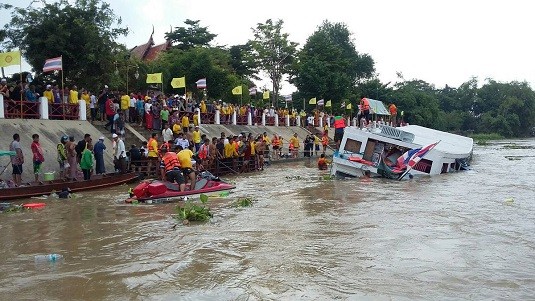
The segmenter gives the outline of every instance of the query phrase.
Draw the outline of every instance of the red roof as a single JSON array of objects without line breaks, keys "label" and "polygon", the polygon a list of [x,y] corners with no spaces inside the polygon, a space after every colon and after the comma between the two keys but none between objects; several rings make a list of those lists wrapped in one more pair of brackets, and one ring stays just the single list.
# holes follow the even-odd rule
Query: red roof
[{"label": "red roof", "polygon": [[165,52],[166,50],[170,49],[172,45],[170,41],[166,41],[165,43],[154,46],[153,38],[151,33],[151,35],[148,42],[144,44],[136,46],[129,51],[134,56],[144,61],[153,61],[158,57],[161,52]]}]

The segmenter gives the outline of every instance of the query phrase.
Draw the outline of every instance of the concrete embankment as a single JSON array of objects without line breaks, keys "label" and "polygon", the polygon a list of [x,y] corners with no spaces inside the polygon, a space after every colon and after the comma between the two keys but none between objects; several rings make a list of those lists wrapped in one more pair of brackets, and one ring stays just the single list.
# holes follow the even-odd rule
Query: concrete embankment
[{"label": "concrete embankment", "polygon": [[[28,181],[33,180],[33,166],[32,159],[33,157],[30,146],[32,142],[32,135],[37,133],[40,137],[40,143],[44,151],[45,162],[43,163],[42,172],[50,172],[54,171],[59,172],[59,166],[57,160],[57,146],[62,135],[74,136],[76,142],[81,141],[86,133],[90,134],[95,144],[99,137],[104,135],[101,132],[87,121],[55,120],[21,119],[0,119],[1,132],[0,133],[1,140],[0,145],[0,150],[9,150],[9,146],[12,140],[13,134],[18,133],[21,139],[20,141],[23,151],[25,162],[23,166],[23,180]],[[106,170],[110,172],[113,171],[112,142],[110,141],[111,135],[105,134],[105,144],[107,148],[105,152],[105,158]],[[7,166],[0,178],[4,180],[11,179],[12,170],[9,157],[0,157],[0,173]]]}]

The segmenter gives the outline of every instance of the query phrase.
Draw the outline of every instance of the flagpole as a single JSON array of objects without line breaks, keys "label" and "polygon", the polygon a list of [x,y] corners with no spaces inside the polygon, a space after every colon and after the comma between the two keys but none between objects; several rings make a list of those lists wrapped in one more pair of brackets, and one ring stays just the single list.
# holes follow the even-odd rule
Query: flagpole
[{"label": "flagpole", "polygon": [[60,56],[61,58],[61,62],[62,66],[61,71],[61,78],[62,94],[62,98],[60,103],[63,103],[65,99],[64,86],[64,74],[63,67],[62,56]]}]

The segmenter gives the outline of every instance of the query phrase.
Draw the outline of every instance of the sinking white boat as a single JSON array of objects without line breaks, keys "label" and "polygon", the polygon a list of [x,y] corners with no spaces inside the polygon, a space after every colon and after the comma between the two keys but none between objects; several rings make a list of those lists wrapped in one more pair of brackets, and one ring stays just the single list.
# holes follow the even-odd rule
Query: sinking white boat
[{"label": "sinking white boat", "polygon": [[411,125],[396,128],[384,125],[380,125],[375,128],[367,129],[361,129],[357,127],[346,127],[339,149],[333,157],[333,164],[331,174],[336,175],[358,177],[364,176],[377,177],[385,177],[395,179],[409,178],[420,175],[435,175],[468,169],[473,150],[473,139],[468,137],[435,130],[421,126]]}]

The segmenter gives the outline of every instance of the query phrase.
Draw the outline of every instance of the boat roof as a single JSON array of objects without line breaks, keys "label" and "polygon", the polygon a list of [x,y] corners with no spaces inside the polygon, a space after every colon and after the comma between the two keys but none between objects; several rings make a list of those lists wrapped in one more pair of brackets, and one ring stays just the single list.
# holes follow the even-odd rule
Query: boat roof
[{"label": "boat roof", "polygon": [[390,115],[389,111],[388,111],[383,102],[379,100],[375,100],[370,98],[367,98],[369,102],[370,106],[370,112],[371,114],[386,115]]},{"label": "boat roof", "polygon": [[412,143],[424,146],[440,141],[436,146],[435,149],[444,153],[459,154],[469,154],[473,148],[473,139],[471,138],[446,132],[436,130],[416,125],[406,125],[397,129],[414,134],[414,139]]}]

